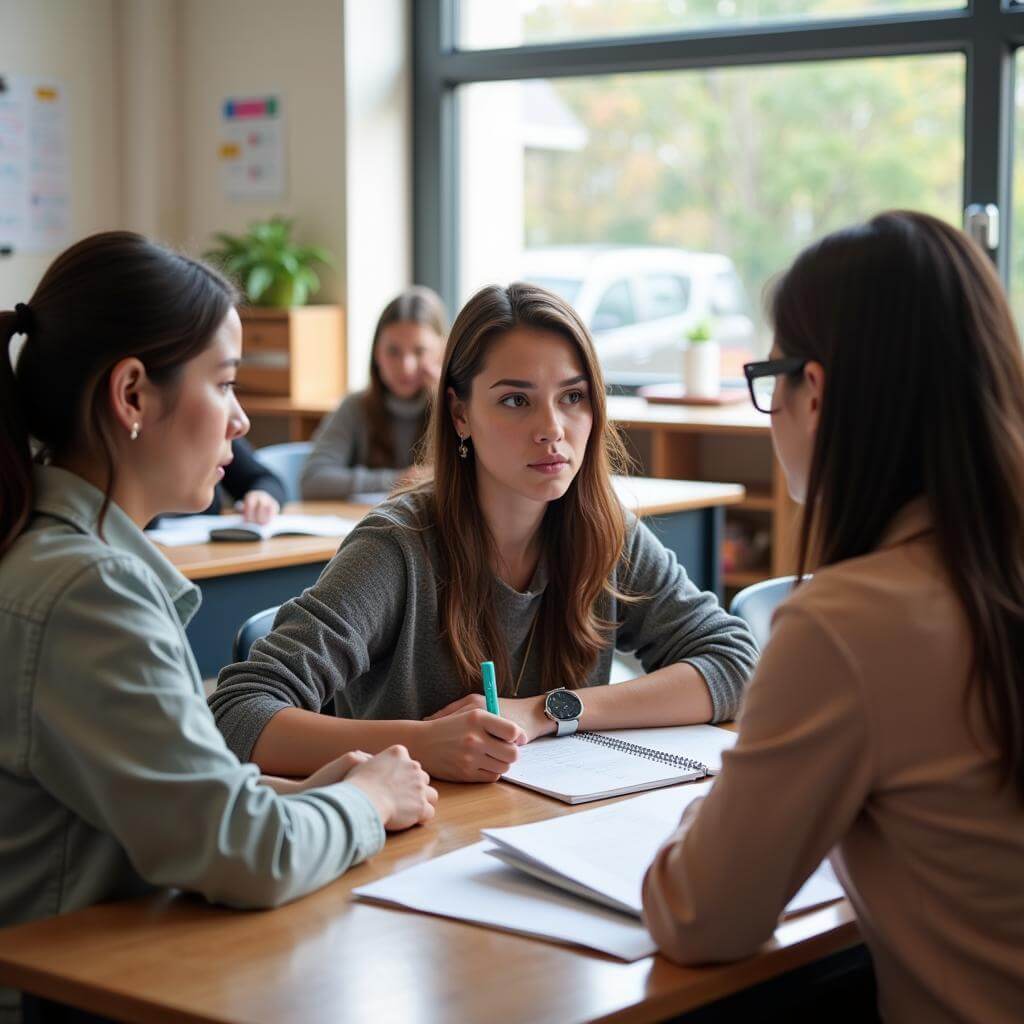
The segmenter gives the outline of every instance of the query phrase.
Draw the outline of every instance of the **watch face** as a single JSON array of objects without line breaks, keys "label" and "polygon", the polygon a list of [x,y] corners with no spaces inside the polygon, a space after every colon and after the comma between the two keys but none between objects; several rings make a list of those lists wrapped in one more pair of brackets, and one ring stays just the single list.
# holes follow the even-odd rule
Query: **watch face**
[{"label": "watch face", "polygon": [[566,690],[557,690],[547,695],[546,706],[554,718],[559,721],[571,721],[580,717],[583,707],[581,699],[573,692]]}]

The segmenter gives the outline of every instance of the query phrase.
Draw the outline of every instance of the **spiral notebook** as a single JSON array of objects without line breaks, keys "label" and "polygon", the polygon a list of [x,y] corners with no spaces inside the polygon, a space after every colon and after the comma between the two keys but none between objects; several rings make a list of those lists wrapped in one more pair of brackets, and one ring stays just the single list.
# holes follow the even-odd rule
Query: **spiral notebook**
[{"label": "spiral notebook", "polygon": [[708,725],[576,733],[569,737],[537,739],[519,750],[519,758],[504,776],[505,780],[571,804],[577,804],[686,782],[717,774],[721,771],[722,752],[736,744],[737,733]]}]

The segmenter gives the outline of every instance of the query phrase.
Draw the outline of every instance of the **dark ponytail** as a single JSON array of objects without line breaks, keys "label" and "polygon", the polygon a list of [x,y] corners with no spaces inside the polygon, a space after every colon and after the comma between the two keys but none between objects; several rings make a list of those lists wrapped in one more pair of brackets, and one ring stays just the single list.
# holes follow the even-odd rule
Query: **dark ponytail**
[{"label": "dark ponytail", "polygon": [[[138,357],[155,385],[174,390],[184,365],[205,349],[237,298],[234,288],[211,267],[128,232],[108,232],[90,236],[66,250],[52,263],[25,308],[0,315],[0,342],[5,343],[0,368],[0,419],[4,428],[0,443],[0,557],[12,545],[27,521],[32,507],[31,444],[36,442],[39,460],[61,457],[73,451],[86,451],[101,456],[107,465],[106,500],[100,516],[100,526],[114,485],[115,467],[104,389],[114,365],[127,357]],[[26,331],[26,340],[15,366],[11,368],[10,342],[19,329]]]},{"label": "dark ponytail", "polygon": [[18,394],[14,371],[10,358],[11,343],[15,335],[19,317],[13,312],[0,312],[0,344],[3,348],[3,356],[0,360],[0,556],[8,548],[13,540],[22,530],[28,518],[31,483],[31,456],[29,440]]}]

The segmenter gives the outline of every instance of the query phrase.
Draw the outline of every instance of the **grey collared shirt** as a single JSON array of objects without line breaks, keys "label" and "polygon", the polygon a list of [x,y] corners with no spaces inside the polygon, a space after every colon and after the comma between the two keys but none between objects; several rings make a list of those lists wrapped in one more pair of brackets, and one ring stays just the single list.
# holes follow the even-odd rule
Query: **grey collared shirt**
[{"label": "grey collared shirt", "polygon": [[[325,884],[381,847],[385,834],[373,804],[356,787],[344,783],[298,795],[280,796],[259,782],[258,767],[241,763],[228,749],[206,705],[201,680],[183,629],[200,603],[198,590],[166,561],[118,506],[110,505],[100,538],[96,526],[102,494],[73,473],[43,466],[34,472],[34,513],[28,527],[0,562],[0,922],[7,925],[77,909],[101,901],[134,895],[153,885],[198,891],[209,899],[247,908],[280,904]],[[0,989],[0,1020],[17,1020],[16,996]]]}]

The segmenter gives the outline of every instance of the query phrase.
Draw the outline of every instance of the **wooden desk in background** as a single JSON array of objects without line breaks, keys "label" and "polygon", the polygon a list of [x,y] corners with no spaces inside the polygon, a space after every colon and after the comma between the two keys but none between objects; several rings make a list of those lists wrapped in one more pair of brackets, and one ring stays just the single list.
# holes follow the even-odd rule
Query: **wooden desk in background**
[{"label": "wooden desk in background", "polygon": [[[238,628],[248,616],[295,596],[314,583],[341,543],[338,538],[281,537],[261,542],[217,542],[162,549],[163,553],[185,576],[201,585],[204,601],[187,630],[202,676],[213,676],[231,660],[231,643]],[[738,485],[631,477],[617,479],[616,486],[625,505],[636,511],[678,558],[698,587],[720,593],[719,552],[724,506],[743,501],[744,489]],[[372,506],[336,502],[312,502],[289,504],[288,512],[335,514],[358,521]]]},{"label": "wooden desk in background", "polygon": [[[640,463],[639,473],[654,478],[682,480],[734,480],[746,486],[747,496],[735,507],[736,519],[767,530],[770,540],[767,564],[753,567],[726,567],[724,587],[731,592],[760,580],[794,572],[794,537],[797,509],[789,497],[784,477],[772,450],[769,417],[755,410],[749,402],[715,407],[655,404],[638,397],[611,396],[608,400],[609,418],[624,431]],[[240,399],[249,415],[285,419],[291,441],[308,440],[323,417],[337,406],[337,401],[296,402],[289,399],[243,394]]]},{"label": "wooden desk in background", "polygon": [[0,932],[0,984],[125,1021],[254,1024],[368,1022],[547,1024],[594,1020],[636,1023],[668,1019],[859,944],[853,912],[845,900],[786,921],[757,956],[734,964],[682,969],[657,956],[628,964],[601,955],[455,921],[351,901],[349,894],[354,887],[479,840],[479,828],[513,825],[580,811],[509,784],[475,785],[440,784],[439,814],[432,824],[390,837],[384,851],[316,894],[271,912],[235,912],[207,905],[195,897],[159,895],[135,901],[103,905]]},{"label": "wooden desk in background", "polygon": [[645,473],[656,478],[736,480],[744,485],[747,496],[730,510],[730,515],[768,530],[770,540],[767,564],[760,567],[726,567],[723,578],[726,591],[733,591],[769,577],[787,575],[795,570],[794,546],[798,509],[789,496],[785,477],[772,448],[769,416],[754,409],[750,402],[714,407],[656,404],[637,397],[611,396],[608,400],[609,417],[625,434]]}]

